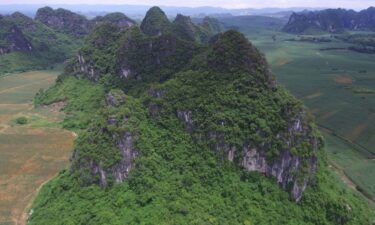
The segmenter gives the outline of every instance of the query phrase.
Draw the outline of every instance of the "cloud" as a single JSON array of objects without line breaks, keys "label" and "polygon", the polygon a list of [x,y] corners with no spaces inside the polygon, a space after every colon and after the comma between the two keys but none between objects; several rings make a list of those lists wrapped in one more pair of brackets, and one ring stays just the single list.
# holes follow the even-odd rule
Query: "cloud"
[{"label": "cloud", "polygon": [[104,1],[100,0],[0,0],[0,4],[44,4],[48,5],[59,4],[121,4],[144,5],[154,5],[177,6],[189,6],[193,7],[202,6],[214,6],[228,8],[258,8],[275,7],[279,8],[296,7],[310,7],[349,8],[360,9],[375,5],[375,0],[300,0],[187,0],[183,1],[169,0],[111,0]]}]

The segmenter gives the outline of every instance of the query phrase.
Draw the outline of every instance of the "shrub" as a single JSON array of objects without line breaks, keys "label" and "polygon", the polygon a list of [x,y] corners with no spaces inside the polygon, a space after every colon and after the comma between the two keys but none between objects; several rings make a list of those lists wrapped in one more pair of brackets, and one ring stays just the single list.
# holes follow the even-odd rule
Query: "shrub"
[{"label": "shrub", "polygon": [[20,125],[24,125],[28,123],[28,119],[25,117],[19,117],[16,119],[16,123]]}]

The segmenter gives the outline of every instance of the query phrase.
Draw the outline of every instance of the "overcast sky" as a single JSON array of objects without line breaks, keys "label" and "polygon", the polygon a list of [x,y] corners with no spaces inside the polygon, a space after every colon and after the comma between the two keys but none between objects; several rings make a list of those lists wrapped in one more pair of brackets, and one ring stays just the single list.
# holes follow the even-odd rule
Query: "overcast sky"
[{"label": "overcast sky", "polygon": [[202,6],[212,6],[228,8],[256,8],[275,7],[279,8],[296,7],[320,7],[339,8],[337,7],[345,8],[362,9],[371,6],[375,6],[375,0],[158,0],[160,1],[154,0],[0,0],[0,4],[43,4],[47,5],[58,4],[123,4],[142,5],[187,6],[193,7]]}]

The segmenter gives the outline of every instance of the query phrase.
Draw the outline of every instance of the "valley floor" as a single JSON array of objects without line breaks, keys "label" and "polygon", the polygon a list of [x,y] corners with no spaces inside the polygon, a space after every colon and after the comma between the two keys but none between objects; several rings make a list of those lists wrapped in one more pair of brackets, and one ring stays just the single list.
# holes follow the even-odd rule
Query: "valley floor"
[{"label": "valley floor", "polygon": [[[62,120],[63,114],[56,109],[44,107],[34,109],[32,102],[33,98],[40,88],[47,88],[54,83],[56,78],[60,71],[33,71],[5,76],[0,78],[0,225],[20,224],[21,225],[26,223],[27,213],[28,209],[40,186],[58,173],[59,171],[67,166],[69,156],[72,150],[74,137],[71,133],[60,128],[57,122]],[[28,123],[24,125],[19,125],[14,121],[20,117],[27,117]]]}]

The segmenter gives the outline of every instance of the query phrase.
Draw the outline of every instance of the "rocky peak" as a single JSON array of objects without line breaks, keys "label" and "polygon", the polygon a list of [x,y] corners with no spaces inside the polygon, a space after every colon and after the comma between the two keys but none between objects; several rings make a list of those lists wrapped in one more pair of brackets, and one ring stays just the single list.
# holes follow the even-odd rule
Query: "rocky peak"
[{"label": "rocky peak", "polygon": [[125,14],[118,12],[114,13],[110,13],[104,16],[99,16],[93,19],[93,23],[95,24],[104,23],[110,23],[118,27],[122,30],[133,26],[136,25],[136,22],[125,15]]},{"label": "rocky peak", "polygon": [[174,33],[177,35],[182,39],[190,41],[199,41],[199,37],[197,37],[197,33],[198,29],[194,23],[192,22],[190,17],[188,16],[184,16],[180,14],[178,14],[173,22],[174,29]]},{"label": "rocky peak", "polygon": [[222,34],[214,45],[213,45],[211,54],[208,57],[208,63],[211,68],[216,68],[219,70],[227,70],[235,68],[249,70],[251,70],[265,62],[265,60],[261,53],[254,47],[252,45],[244,35],[234,30],[230,30]]},{"label": "rocky peak", "polygon": [[146,14],[146,15],[142,22],[140,27],[143,33],[147,35],[154,36],[159,36],[169,31],[171,23],[170,22],[165,14],[160,8],[155,6],[155,7],[150,8]]},{"label": "rocky peak", "polygon": [[276,88],[276,83],[272,75],[271,71],[265,58],[259,51],[258,49],[254,47],[244,35],[234,30],[230,30],[218,36],[218,40],[213,44],[212,49],[207,58],[208,64],[211,68],[220,72],[237,71],[235,70],[250,71],[261,70],[264,77],[263,81],[273,88]]},{"label": "rocky peak", "polygon": [[44,24],[50,27],[59,31],[66,32],[72,35],[80,37],[85,35],[89,33],[91,25],[88,19],[83,16],[61,8],[55,10],[50,7],[39,8],[34,19]]},{"label": "rocky peak", "polygon": [[26,37],[16,24],[10,17],[1,17],[0,20],[0,55],[8,53],[14,51],[29,51],[33,50],[33,48],[32,44]]}]

